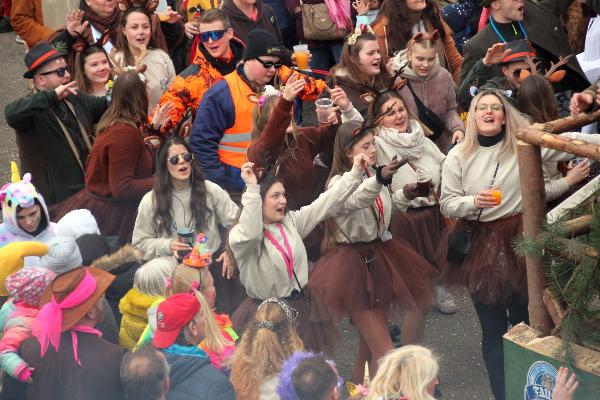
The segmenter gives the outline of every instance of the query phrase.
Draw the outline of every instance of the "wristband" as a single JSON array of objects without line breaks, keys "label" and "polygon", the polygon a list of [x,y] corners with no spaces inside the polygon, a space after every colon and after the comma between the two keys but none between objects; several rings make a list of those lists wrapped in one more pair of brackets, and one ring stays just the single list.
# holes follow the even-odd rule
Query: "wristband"
[{"label": "wristband", "polygon": [[382,174],[382,172],[383,166],[378,166],[376,169],[376,178],[377,182],[385,186],[387,186],[392,183],[392,180],[393,176],[388,179],[385,179]]}]

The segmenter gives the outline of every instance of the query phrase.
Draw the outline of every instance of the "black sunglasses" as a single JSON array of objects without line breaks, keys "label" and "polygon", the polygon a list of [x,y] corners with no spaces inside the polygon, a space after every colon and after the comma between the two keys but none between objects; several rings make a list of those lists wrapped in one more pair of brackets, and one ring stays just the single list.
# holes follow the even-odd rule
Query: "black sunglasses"
[{"label": "black sunglasses", "polygon": [[200,38],[201,42],[205,43],[209,41],[211,38],[213,42],[221,39],[224,35],[226,31],[227,30],[211,30],[213,31],[201,32],[200,34]]},{"label": "black sunglasses", "polygon": [[259,58],[256,58],[256,59],[264,68],[268,69],[273,68],[277,69],[281,68],[283,64],[279,61],[278,62],[264,61]]},{"label": "black sunglasses", "polygon": [[193,154],[188,152],[180,154],[175,154],[169,157],[168,160],[172,165],[176,165],[179,163],[180,157],[186,162],[190,163],[193,159]]},{"label": "black sunglasses", "polygon": [[65,67],[61,67],[61,68],[43,73],[40,73],[40,75],[49,75],[55,73],[56,73],[58,77],[64,77],[67,71],[67,68]]}]

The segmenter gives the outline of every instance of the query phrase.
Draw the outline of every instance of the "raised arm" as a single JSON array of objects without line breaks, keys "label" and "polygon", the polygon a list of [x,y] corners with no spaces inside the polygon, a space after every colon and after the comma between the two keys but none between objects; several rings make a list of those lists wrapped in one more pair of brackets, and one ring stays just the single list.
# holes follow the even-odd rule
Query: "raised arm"
[{"label": "raised arm", "polygon": [[[231,229],[229,236],[229,245],[237,260],[243,259],[246,255],[251,254],[257,251],[263,239],[263,231],[262,202],[260,191],[260,186],[257,182],[257,178],[252,170],[254,164],[250,163],[245,163],[241,169],[242,178],[247,186],[241,200],[242,208],[238,224]],[[238,262],[238,266],[243,263]]]}]

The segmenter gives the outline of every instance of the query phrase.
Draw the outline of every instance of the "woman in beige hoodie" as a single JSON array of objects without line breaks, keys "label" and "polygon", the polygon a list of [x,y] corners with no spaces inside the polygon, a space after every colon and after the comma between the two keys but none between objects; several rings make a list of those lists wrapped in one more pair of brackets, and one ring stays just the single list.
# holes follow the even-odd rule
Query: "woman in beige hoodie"
[{"label": "woman in beige hoodie", "polygon": [[298,332],[308,350],[319,351],[324,350],[331,353],[337,337],[335,327],[331,322],[320,316],[311,319],[311,302],[315,303],[308,285],[308,258],[302,239],[308,235],[321,221],[342,211],[345,200],[352,195],[361,180],[361,171],[367,160],[363,157],[356,157],[353,168],[313,202],[295,211],[287,211],[284,185],[279,177],[269,174],[259,180],[253,171],[254,163],[245,163],[242,167],[242,177],[247,186],[242,198],[242,210],[238,222],[231,230],[229,236],[229,244],[239,270],[239,276],[249,298],[245,300],[232,316],[234,327],[240,334],[245,330],[254,318],[257,308],[263,300],[273,297],[284,299],[298,312]]},{"label": "woman in beige hoodie", "polygon": [[[369,156],[369,165],[363,169],[361,176],[362,183],[344,203],[345,212],[327,221],[323,255],[317,263],[310,279],[310,285],[316,296],[324,300],[333,316],[339,318],[349,315],[360,334],[359,354],[353,370],[354,381],[362,379],[365,361],[369,362],[371,371],[375,371],[379,359],[393,347],[387,327],[387,321],[391,311],[399,309],[405,310],[402,338],[403,344],[418,342],[423,335],[424,317],[431,303],[431,280],[438,275],[436,270],[407,244],[393,239],[388,229],[393,210],[405,211],[409,200],[416,198],[416,184],[406,184],[403,190],[393,193],[394,201],[387,187],[392,181],[394,176],[386,172],[387,166],[375,168],[377,161],[375,141],[372,129],[362,127],[356,123],[349,123],[339,129],[336,137],[333,166],[328,185],[332,187],[337,186],[351,165],[352,157],[365,153]],[[390,165],[401,166],[397,159],[392,158]]]},{"label": "woman in beige hoodie", "polygon": [[[513,248],[513,241],[523,235],[522,216],[522,200],[519,171],[516,153],[516,130],[530,124],[510,103],[503,95],[496,91],[482,91],[474,97],[469,110],[465,140],[448,153],[443,167],[440,206],[445,217],[460,218],[454,232],[472,229],[472,243],[469,253],[461,263],[450,264],[445,274],[450,280],[465,284],[469,291],[482,328],[482,350],[493,393],[496,398],[504,398],[504,379],[502,337],[510,325],[514,325],[522,321],[528,322],[528,310],[527,279],[524,258],[517,256]],[[544,164],[570,160],[574,156],[556,150],[542,149],[542,160]],[[563,136],[600,145],[600,136],[567,131]],[[546,194],[550,184],[546,181]]]},{"label": "woman in beige hoodie", "polygon": [[[378,124],[374,130],[377,149],[377,160],[385,164],[395,156],[410,161],[395,174],[390,186],[393,201],[399,198],[395,193],[401,193],[405,184],[421,181],[424,191],[421,196],[409,201],[406,211],[392,215],[389,228],[390,232],[395,239],[404,240],[416,251],[440,271],[444,269],[445,261],[435,257],[445,229],[445,222],[440,210],[437,198],[440,186],[442,169],[445,156],[439,149],[425,134],[426,128],[409,113],[401,96],[395,91],[387,91],[377,97],[372,106],[372,117]],[[442,285],[435,285],[434,290],[434,297],[437,308],[444,314],[451,314],[457,311],[454,296]]]}]

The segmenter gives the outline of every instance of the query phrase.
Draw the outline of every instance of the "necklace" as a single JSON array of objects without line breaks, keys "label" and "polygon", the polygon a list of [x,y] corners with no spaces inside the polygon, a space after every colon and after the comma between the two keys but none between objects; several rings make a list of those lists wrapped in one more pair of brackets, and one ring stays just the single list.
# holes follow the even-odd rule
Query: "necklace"
[{"label": "necklace", "polygon": [[[501,34],[496,25],[492,17],[490,15],[489,20],[489,22],[492,28],[496,34],[502,42],[507,43],[507,41],[505,37]],[[518,25],[520,30],[523,35],[525,40],[528,40],[528,36],[524,27],[521,21],[520,21],[516,23]],[[515,27],[514,29],[514,24],[511,24],[513,28],[513,31],[517,34]]]}]

